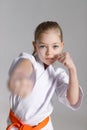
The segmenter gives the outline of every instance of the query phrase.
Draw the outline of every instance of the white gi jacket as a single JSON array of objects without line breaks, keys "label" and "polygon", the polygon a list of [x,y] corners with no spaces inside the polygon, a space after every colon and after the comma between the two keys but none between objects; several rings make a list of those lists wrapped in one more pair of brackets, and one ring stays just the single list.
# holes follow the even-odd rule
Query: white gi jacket
[{"label": "white gi jacket", "polygon": [[[55,91],[58,97],[59,102],[63,103],[64,104],[68,107],[72,109],[72,110],[76,110],[80,107],[82,100],[83,95],[81,87],[79,89],[80,93],[78,103],[72,107],[69,103],[66,97],[67,88],[68,86],[69,78],[64,69],[60,68],[56,68],[56,69],[51,65],[50,65],[45,69],[44,70],[44,65],[40,59],[39,59],[37,55],[36,54],[36,59],[33,55],[23,52],[22,54],[13,61],[9,71],[9,75],[16,64],[19,60],[19,59],[23,58],[28,59],[30,60],[34,68],[35,72],[32,77],[35,81],[35,83],[32,92],[26,98],[22,98],[15,95],[16,96],[11,95],[10,97],[10,101],[11,107],[14,113],[26,124],[32,125],[36,125],[39,123],[52,113],[53,109],[51,102],[52,97],[54,93]],[[45,127],[41,130],[53,130],[51,122],[51,120],[50,120],[46,127]],[[8,123],[9,125],[10,121],[8,118]],[[16,130],[16,128],[15,128],[11,130]]]}]

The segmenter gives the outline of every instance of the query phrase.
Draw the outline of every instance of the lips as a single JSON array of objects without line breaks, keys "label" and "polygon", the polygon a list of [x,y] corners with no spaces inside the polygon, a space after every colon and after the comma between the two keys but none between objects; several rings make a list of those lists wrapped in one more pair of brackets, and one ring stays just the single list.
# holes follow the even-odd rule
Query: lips
[{"label": "lips", "polygon": [[52,58],[46,58],[46,60],[51,61],[55,60]]}]

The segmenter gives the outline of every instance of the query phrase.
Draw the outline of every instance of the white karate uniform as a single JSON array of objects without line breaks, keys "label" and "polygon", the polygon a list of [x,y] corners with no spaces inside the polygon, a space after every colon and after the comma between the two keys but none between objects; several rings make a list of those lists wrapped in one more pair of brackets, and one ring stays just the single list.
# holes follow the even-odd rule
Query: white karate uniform
[{"label": "white karate uniform", "polygon": [[[28,59],[30,60],[34,68],[34,73],[32,78],[35,80],[35,83],[31,93],[25,98],[21,98],[21,97],[14,95],[16,96],[11,95],[10,97],[10,101],[11,107],[16,116],[17,116],[26,124],[33,125],[31,126],[36,125],[46,118],[48,116],[50,116],[53,110],[53,107],[51,103],[52,95],[53,97],[54,92],[56,92],[59,102],[60,102],[64,104],[68,107],[72,109],[73,110],[77,110],[80,106],[82,101],[83,93],[81,87],[79,87],[79,93],[80,91],[79,98],[79,99],[76,105],[72,106],[70,104],[68,100],[67,99],[66,94],[69,81],[69,78],[64,69],[60,68],[56,68],[56,69],[51,65],[49,65],[45,70],[44,65],[37,55],[36,54],[36,59],[33,55],[23,52],[20,56],[15,59],[14,60],[10,68],[9,73],[10,74],[16,64],[19,60],[23,58]],[[50,119],[49,123],[41,130],[53,130],[52,124]],[[10,120],[8,118],[8,124],[10,124]],[[16,130],[18,129],[14,128],[10,130]]]}]

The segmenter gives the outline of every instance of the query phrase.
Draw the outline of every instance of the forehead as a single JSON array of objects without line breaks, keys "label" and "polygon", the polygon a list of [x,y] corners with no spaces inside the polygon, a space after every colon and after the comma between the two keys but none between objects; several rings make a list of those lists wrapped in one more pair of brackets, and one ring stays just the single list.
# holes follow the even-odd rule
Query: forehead
[{"label": "forehead", "polygon": [[61,36],[59,31],[57,30],[50,30],[46,31],[40,34],[39,39],[38,38],[39,42],[51,44],[53,43],[57,43],[61,42]]}]

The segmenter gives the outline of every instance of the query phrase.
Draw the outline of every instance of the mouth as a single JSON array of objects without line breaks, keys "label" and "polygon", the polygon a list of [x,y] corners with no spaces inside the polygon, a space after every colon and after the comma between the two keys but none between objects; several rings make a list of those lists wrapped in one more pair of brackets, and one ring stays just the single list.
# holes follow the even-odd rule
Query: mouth
[{"label": "mouth", "polygon": [[46,58],[47,61],[54,61],[54,58]]}]

